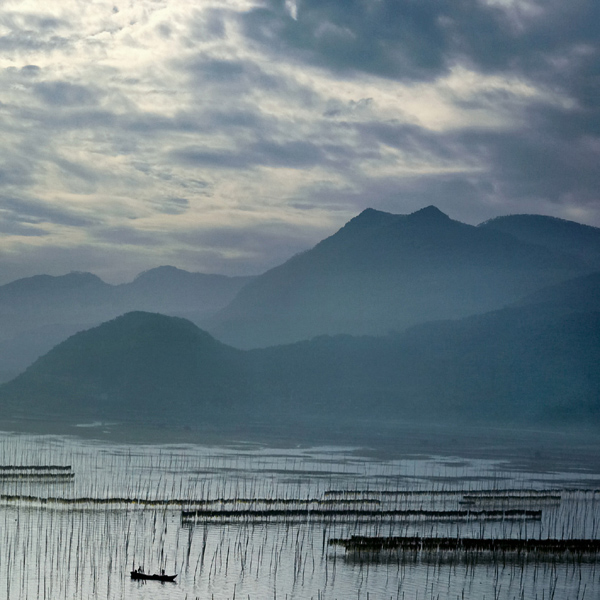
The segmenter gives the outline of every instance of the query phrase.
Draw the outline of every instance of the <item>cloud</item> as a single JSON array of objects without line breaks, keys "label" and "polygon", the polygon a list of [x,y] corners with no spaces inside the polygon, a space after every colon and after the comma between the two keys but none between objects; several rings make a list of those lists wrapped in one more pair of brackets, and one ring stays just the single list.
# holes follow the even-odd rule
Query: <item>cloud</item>
[{"label": "cloud", "polygon": [[294,19],[283,2],[269,0],[263,4],[241,15],[240,19],[244,34],[250,39],[277,54],[284,53],[287,59],[305,62],[346,75],[364,72],[384,77],[403,79],[433,79],[448,69],[449,61],[446,51],[450,43],[441,17],[448,8],[447,2],[381,0],[374,2],[362,2],[358,0],[305,0],[299,6]]},{"label": "cloud", "polygon": [[[594,0],[520,0],[516,1],[484,0],[211,0],[193,5],[177,0],[144,0],[122,4],[71,0],[57,3],[9,3],[0,14],[0,132],[3,142],[0,152],[0,252],[50,269],[42,247],[68,270],[93,268],[125,274],[167,263],[202,271],[259,272],[314,244],[367,206],[403,213],[434,203],[454,217],[473,223],[506,212],[540,212],[566,217],[576,214],[591,224],[600,225],[598,168],[600,147],[600,4]],[[65,249],[83,247],[80,267]]]},{"label": "cloud", "polygon": [[32,199],[8,197],[0,197],[0,215],[2,215],[5,221],[10,221],[18,223],[35,225],[45,223],[74,227],[90,226],[94,221],[88,217],[84,216],[73,210],[59,208],[47,202]]},{"label": "cloud", "polygon": [[477,0],[420,0],[379,0],[375,2],[363,2],[359,0],[304,0],[293,19],[287,5],[278,0],[268,0],[239,16],[244,34],[272,54],[285,53],[287,59],[309,63],[339,73],[366,73],[401,80],[429,80],[441,76],[456,62],[467,61],[483,71],[504,72],[519,72],[530,76],[556,71],[550,60],[581,46],[597,46],[598,34],[595,25],[600,15],[600,5],[592,0],[576,0],[568,5],[559,0],[494,3]]},{"label": "cloud", "polygon": [[11,236],[36,237],[42,237],[49,234],[48,230],[40,227],[21,223],[13,220],[9,218],[5,219],[0,210],[0,234]]},{"label": "cloud", "polygon": [[0,165],[0,188],[16,186],[15,187],[25,186],[31,183],[32,179],[30,170],[30,166],[27,161],[19,157],[10,158],[6,157],[4,161]]},{"label": "cloud", "polygon": [[102,226],[94,228],[91,234],[93,238],[102,242],[106,242],[114,244],[118,246],[129,246],[152,247],[164,245],[164,236],[157,235],[156,232],[146,231],[140,230],[135,227],[122,225],[120,226]]},{"label": "cloud", "polygon": [[173,215],[178,215],[186,213],[189,208],[189,202],[186,198],[174,197],[170,197],[153,203],[158,211],[164,214]]},{"label": "cloud", "polygon": [[307,168],[323,164],[327,161],[323,151],[318,145],[304,141],[295,141],[277,142],[265,140],[259,140],[245,146],[244,148],[231,150],[215,150],[194,146],[183,148],[173,151],[172,156],[186,165],[210,168],[229,169],[244,169],[257,166],[274,167],[282,167],[296,169]]},{"label": "cloud", "polygon": [[45,103],[51,106],[87,106],[97,104],[97,92],[92,91],[89,87],[62,81],[52,81],[50,82],[41,82],[34,85],[34,91]]},{"label": "cloud", "polygon": [[[180,232],[173,235],[173,239],[182,244],[180,251],[181,255],[197,261],[200,265],[208,259],[218,271],[240,274],[245,272],[258,274],[281,263],[281,257],[290,258],[299,252],[306,250],[311,244],[307,244],[307,228],[287,223],[266,220],[259,223],[241,223],[237,226],[220,226]],[[310,231],[311,240],[315,243],[321,239],[323,233],[322,226]]]}]

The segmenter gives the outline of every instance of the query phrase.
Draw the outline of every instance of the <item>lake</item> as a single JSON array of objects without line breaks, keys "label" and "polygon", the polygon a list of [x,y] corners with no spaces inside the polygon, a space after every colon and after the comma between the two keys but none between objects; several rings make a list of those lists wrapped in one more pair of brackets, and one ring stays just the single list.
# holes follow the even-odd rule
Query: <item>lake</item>
[{"label": "lake", "polygon": [[[579,461],[577,451],[560,461],[535,454],[524,457],[510,448],[498,451],[434,454],[419,449],[390,452],[388,447],[305,445],[285,448],[241,442],[206,445],[188,443],[132,444],[62,435],[4,434],[0,435],[0,598],[175,600],[348,599],[591,599],[600,597],[600,572],[596,554],[520,552],[490,553],[403,551],[354,552],[330,541],[360,536],[383,538],[411,537],[503,539],[522,540],[600,538],[600,471],[593,455]],[[148,573],[178,574],[175,583],[131,580],[130,571],[140,566]]]}]

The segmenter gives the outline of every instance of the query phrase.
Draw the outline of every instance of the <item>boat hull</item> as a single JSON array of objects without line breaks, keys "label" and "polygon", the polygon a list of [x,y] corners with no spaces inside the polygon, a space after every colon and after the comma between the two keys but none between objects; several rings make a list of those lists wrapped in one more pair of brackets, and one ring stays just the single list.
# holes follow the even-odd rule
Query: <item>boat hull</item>
[{"label": "boat hull", "polygon": [[147,574],[134,571],[131,572],[131,579],[138,580],[154,580],[164,582],[173,582],[177,576],[177,574],[173,575],[148,574]]}]

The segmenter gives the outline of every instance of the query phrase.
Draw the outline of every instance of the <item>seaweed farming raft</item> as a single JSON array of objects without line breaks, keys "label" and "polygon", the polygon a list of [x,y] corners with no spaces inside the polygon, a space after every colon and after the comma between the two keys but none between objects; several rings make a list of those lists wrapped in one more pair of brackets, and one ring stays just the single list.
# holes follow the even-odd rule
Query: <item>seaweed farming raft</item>
[{"label": "seaweed farming raft", "polygon": [[512,556],[551,560],[562,558],[581,560],[597,559],[600,554],[600,539],[514,539],[510,538],[494,539],[437,537],[397,537],[353,536],[345,539],[330,539],[327,543],[331,546],[341,546],[349,553],[371,557],[383,552],[395,551],[415,557],[420,554],[444,556],[453,555],[459,558],[497,557],[502,558]]},{"label": "seaweed farming raft", "polygon": [[0,482],[7,481],[31,481],[54,482],[68,482],[72,481],[75,475],[70,465],[0,465]]},{"label": "seaweed farming raft", "polygon": [[231,522],[242,521],[246,522],[293,521],[309,522],[320,521],[373,521],[404,520],[449,521],[453,522],[460,521],[493,520],[507,521],[512,520],[529,520],[540,521],[542,514],[541,510],[433,510],[417,509],[413,510],[397,509],[384,510],[357,508],[286,507],[282,508],[221,509],[215,508],[208,508],[182,511],[182,522],[186,524],[213,522]]}]

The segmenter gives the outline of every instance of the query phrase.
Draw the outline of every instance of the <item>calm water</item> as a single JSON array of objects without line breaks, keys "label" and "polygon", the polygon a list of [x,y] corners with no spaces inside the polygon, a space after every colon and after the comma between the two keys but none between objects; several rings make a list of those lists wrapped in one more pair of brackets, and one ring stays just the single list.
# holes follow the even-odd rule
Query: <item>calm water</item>
[{"label": "calm water", "polygon": [[[480,560],[475,563],[455,558],[381,556],[378,560],[363,560],[327,543],[329,539],[355,535],[498,536],[522,538],[600,538],[600,476],[574,465],[559,472],[513,471],[508,463],[491,460],[420,456],[390,460],[361,457],[350,448],[271,449],[247,444],[231,447],[119,445],[71,438],[0,434],[0,465],[71,465],[74,478],[31,478],[3,472],[0,481],[0,598],[172,600],[176,599],[361,599],[552,598],[591,599],[600,597],[600,569],[595,560]],[[523,495],[510,501],[478,497],[472,510],[524,509],[541,511],[541,518],[517,516],[478,518],[419,513],[376,517],[366,510],[463,511],[465,491],[504,490],[559,490],[560,498]],[[326,500],[339,509],[361,509],[362,514],[286,518],[285,508],[327,506]],[[178,573],[176,583],[132,582],[128,571],[140,565],[148,572]],[[182,510],[207,509],[229,510],[227,518],[204,515],[182,519]],[[232,510],[282,509],[277,515],[235,514]],[[170,505],[152,505],[168,499]]]}]

